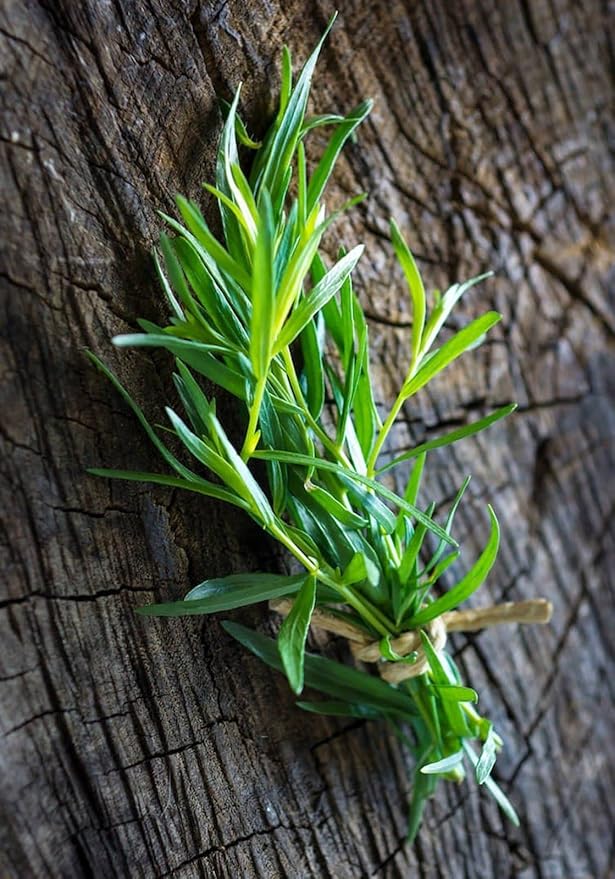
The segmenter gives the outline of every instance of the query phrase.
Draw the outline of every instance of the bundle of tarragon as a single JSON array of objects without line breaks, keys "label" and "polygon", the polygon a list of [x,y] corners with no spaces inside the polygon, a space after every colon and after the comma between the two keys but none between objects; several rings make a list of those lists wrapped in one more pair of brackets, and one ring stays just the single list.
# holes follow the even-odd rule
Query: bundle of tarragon
[{"label": "bundle of tarragon", "polygon": [[[360,200],[358,196],[329,214],[322,198],[341,149],[370,111],[370,101],[361,103],[347,115],[306,116],[309,90],[322,39],[293,83],[290,53],[283,51],[279,110],[262,143],[253,142],[237,113],[239,89],[227,110],[217,160],[215,185],[203,186],[220,208],[222,235],[215,237],[196,203],[177,196],[180,219],[161,215],[175,237],[161,236],[156,265],[170,314],[167,327],[140,320],[141,333],[117,336],[114,345],[164,348],[175,357],[177,401],[166,409],[172,432],[186,453],[180,461],[107,367],[93,355],[89,356],[116,386],[168,466],[169,474],[96,469],[97,475],[183,488],[236,506],[295,557],[293,573],[234,573],[198,584],[182,601],[140,607],[141,613],[166,616],[215,613],[267,600],[284,618],[276,640],[231,621],[223,624],[227,632],[269,665],[284,672],[295,695],[307,687],[325,694],[326,700],[297,702],[304,710],[328,715],[385,720],[408,746],[416,758],[409,817],[409,838],[415,838],[425,803],[440,778],[460,782],[466,765],[514,823],[515,811],[490,774],[502,742],[493,725],[476,711],[477,693],[463,683],[453,660],[444,648],[447,629],[470,629],[500,621],[544,621],[548,604],[538,601],[463,612],[455,611],[484,581],[496,558],[500,533],[494,511],[488,506],[490,532],[480,557],[448,590],[439,587],[446,571],[448,583],[461,550],[453,532],[454,517],[469,481],[462,483],[444,522],[434,519],[435,503],[419,503],[421,478],[428,453],[481,431],[514,410],[512,404],[403,453],[382,465],[380,456],[396,418],[407,403],[458,357],[477,346],[501,316],[490,310],[441,342],[441,332],[458,300],[487,275],[427,295],[417,265],[395,222],[391,223],[391,242],[409,290],[413,319],[406,376],[389,412],[382,417],[375,402],[365,314],[352,285],[352,274],[363,252],[361,244],[329,261],[321,247],[337,217]],[[353,664],[344,664],[304,651],[310,623],[346,636],[354,651]],[[216,400],[208,395],[216,385],[246,412],[244,441],[235,446],[216,414]],[[320,158],[308,168],[305,143],[311,131],[323,126],[333,132]],[[406,466],[409,472],[403,497],[391,489],[386,473]],[[362,662],[376,662],[377,676]],[[254,461],[267,479],[255,477]]]}]

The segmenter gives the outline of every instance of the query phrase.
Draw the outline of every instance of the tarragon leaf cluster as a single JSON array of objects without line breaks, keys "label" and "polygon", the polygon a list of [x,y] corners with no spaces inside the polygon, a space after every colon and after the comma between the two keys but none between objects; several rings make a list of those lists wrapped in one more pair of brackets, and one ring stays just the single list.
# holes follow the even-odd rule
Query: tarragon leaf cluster
[{"label": "tarragon leaf cluster", "polygon": [[[370,370],[369,326],[352,278],[364,248],[339,249],[336,261],[328,259],[322,242],[331,248],[330,226],[363,195],[328,211],[323,196],[340,152],[370,111],[371,103],[364,100],[347,115],[307,116],[312,77],[325,34],[294,81],[289,50],[283,52],[278,112],[262,142],[251,140],[238,114],[239,88],[226,111],[214,182],[203,187],[220,211],[222,235],[214,234],[197,202],[177,196],[178,217],[162,215],[170,234],[163,234],[154,260],[170,315],[164,327],[142,319],[139,332],[114,337],[115,346],[164,348],[175,358],[176,400],[166,408],[170,429],[182,450],[179,458],[119,381],[95,355],[89,355],[119,390],[164,460],[166,473],[95,469],[97,475],[183,488],[239,507],[295,558],[297,573],[237,574],[206,580],[178,601],[141,607],[142,614],[169,616],[215,613],[275,598],[293,598],[292,610],[281,625],[276,641],[231,621],[224,624],[230,634],[269,665],[284,673],[297,696],[306,686],[325,695],[326,700],[298,702],[302,709],[323,714],[384,720],[409,747],[415,759],[408,837],[415,838],[425,802],[440,779],[461,780],[467,766],[515,823],[516,813],[490,774],[502,741],[490,722],[475,711],[476,692],[464,684],[450,653],[435,649],[424,626],[469,598],[484,581],[496,559],[500,534],[495,513],[488,507],[490,530],[481,554],[454,584],[442,592],[440,581],[462,552],[454,535],[454,518],[469,480],[463,482],[444,522],[437,521],[434,504],[421,501],[421,480],[428,454],[481,431],[515,409],[511,404],[382,462],[388,436],[404,406],[459,357],[479,345],[501,316],[490,310],[444,339],[442,332],[454,307],[485,275],[428,296],[416,262],[396,222],[391,222],[391,243],[407,285],[413,317],[406,373],[397,397],[386,414],[378,407]],[[384,659],[408,662],[391,648],[391,639],[402,632],[419,628],[430,670],[394,687],[365,670],[305,652],[308,630],[315,607],[326,607],[380,642]],[[246,419],[243,438],[235,444],[218,416],[213,388],[235,398]],[[316,127],[330,133],[320,157],[307,163],[305,143]],[[405,470],[407,483],[402,495],[389,488],[386,473]],[[255,475],[255,462],[264,462],[266,484]]]}]

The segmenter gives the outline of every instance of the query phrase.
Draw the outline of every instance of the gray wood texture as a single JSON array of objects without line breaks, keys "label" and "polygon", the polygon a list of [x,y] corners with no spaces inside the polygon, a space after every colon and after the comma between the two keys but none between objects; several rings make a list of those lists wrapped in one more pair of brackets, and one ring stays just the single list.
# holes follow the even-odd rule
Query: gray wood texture
[{"label": "gray wood texture", "polygon": [[[288,42],[298,63],[305,58],[332,12],[327,3],[164,0],[5,0],[0,11],[2,194],[6,206],[2,252],[2,599],[0,603],[1,877],[452,877],[606,879],[615,875],[613,711],[615,394],[613,284],[613,17],[609,2],[561,0],[339,0],[340,18],[317,70],[313,105],[316,111],[347,110],[365,96],[376,99],[374,113],[340,161],[329,204],[363,189],[371,194],[329,237],[330,244],[367,242],[358,287],[372,324],[373,359],[384,409],[401,378],[408,351],[408,301],[385,232],[392,213],[412,243],[429,285],[443,285],[493,267],[498,276],[469,295],[458,320],[495,306],[505,317],[484,349],[468,357],[406,411],[389,449],[399,449],[514,399],[520,413],[480,438],[432,457],[429,486],[437,499],[450,499],[465,473],[475,474],[459,528],[474,552],[486,535],[485,501],[492,500],[504,525],[500,560],[477,602],[545,595],[556,605],[549,629],[503,630],[453,638],[460,665],[507,741],[497,775],[521,812],[521,829],[508,826],[486,795],[471,784],[444,788],[431,804],[414,850],[403,845],[409,766],[396,741],[382,727],[306,716],[295,708],[285,683],[231,643],[215,620],[142,620],[132,612],[141,602],[177,597],[206,576],[247,569],[275,569],[285,562],[249,522],[219,505],[170,491],[96,480],[85,473],[86,466],[160,467],[129,411],[81,353],[87,345],[105,357],[151,414],[171,395],[169,359],[162,354],[113,353],[108,338],[143,317],[160,317],[162,304],[148,255],[176,190],[200,198],[200,182],[211,177],[220,121],[215,98],[244,81],[243,113],[256,135],[263,130],[277,96],[279,47]],[[269,613],[261,608],[234,616],[270,630]],[[343,646],[319,637],[316,646],[343,657]]]}]

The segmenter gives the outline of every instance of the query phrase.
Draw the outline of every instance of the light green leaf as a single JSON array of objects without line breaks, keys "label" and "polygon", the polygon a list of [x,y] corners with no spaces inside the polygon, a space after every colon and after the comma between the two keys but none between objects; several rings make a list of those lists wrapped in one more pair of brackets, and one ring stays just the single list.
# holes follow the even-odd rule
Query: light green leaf
[{"label": "light green leaf", "polygon": [[341,583],[346,586],[361,582],[366,579],[371,582],[378,582],[379,574],[372,561],[364,553],[356,552],[348,565],[344,570],[341,579]]},{"label": "light green leaf", "polygon": [[496,312],[488,312],[475,320],[442,345],[416,374],[413,378],[404,385],[402,392],[405,398],[412,396],[453,361],[474,345],[483,335],[501,319],[501,315]]},{"label": "light green leaf", "polygon": [[[276,215],[280,213],[287,186],[287,173],[302,129],[312,75],[323,43],[331,28],[335,19],[335,14],[331,19],[322,37],[304,65],[295,87],[290,93],[288,99],[281,100],[280,111],[272,141],[267,145],[265,165],[259,172],[254,188],[257,193],[263,188],[267,188],[271,195]],[[285,55],[286,71],[285,78],[287,87],[290,80],[289,69],[289,58]]]},{"label": "light green leaf", "polygon": [[[177,206],[188,229],[217,267],[228,275],[242,287],[245,291],[249,291],[251,287],[251,278],[247,271],[239,264],[217,240],[211,232],[197,204],[177,195]],[[172,217],[163,215],[164,220],[183,235],[183,230]]]},{"label": "light green leaf", "polygon": [[284,326],[274,346],[274,354],[279,353],[292,342],[309,322],[339,290],[345,280],[354,268],[364,249],[363,245],[359,245],[338,261],[324,277],[299,303]]},{"label": "light green leaf", "polygon": [[336,161],[346,141],[353,133],[370,112],[373,104],[372,100],[367,100],[358,105],[343,121],[336,129],[310,180],[307,197],[307,207],[308,213],[321,197]]},{"label": "light green leaf", "polygon": [[294,601],[290,612],[283,622],[279,632],[277,642],[279,652],[286,675],[292,690],[297,694],[302,693],[304,678],[304,658],[305,646],[311,618],[314,609],[316,596],[316,580],[313,576],[309,576],[304,580],[298,595]]},{"label": "light green leaf", "polygon": [[420,772],[424,774],[439,774],[444,775],[454,769],[462,763],[464,758],[464,754],[463,750],[459,750],[435,762],[423,765],[420,769]]},{"label": "light green leaf", "polygon": [[490,775],[496,761],[498,737],[492,725],[490,725],[489,731],[483,745],[481,754],[475,766],[475,773],[478,784],[481,785],[485,783]]},{"label": "light green leaf", "polygon": [[271,201],[267,190],[263,190],[261,194],[257,236],[254,257],[252,292],[252,317],[250,329],[250,356],[256,379],[260,378],[267,373],[272,355],[272,337],[275,308],[274,265],[274,231]]},{"label": "light green leaf", "polygon": [[413,628],[423,625],[445,612],[453,609],[468,598],[472,593],[482,585],[495,561],[499,545],[499,523],[492,508],[489,504],[488,509],[491,522],[491,533],[487,544],[480,557],[464,577],[454,586],[443,595],[421,610],[410,619],[409,625]]},{"label": "light green leaf", "polygon": [[247,500],[251,500],[263,524],[268,527],[272,526],[275,522],[276,518],[267,497],[255,478],[230,441],[220,422],[214,414],[210,412],[208,419],[210,430],[216,437],[222,448],[236,479],[243,487],[243,492],[238,490]]},{"label": "light green leaf", "polygon": [[433,310],[425,327],[423,335],[422,354],[424,355],[428,352],[445,322],[455,306],[463,294],[477,284],[493,275],[493,272],[488,272],[460,284],[456,283],[440,298],[438,303]]},{"label": "light green leaf", "polygon": [[[490,776],[487,776],[484,781],[484,785],[489,791],[502,811],[508,818],[514,826],[519,827],[519,818],[512,804],[500,788]],[[465,751],[473,766],[476,768],[479,759],[470,744],[464,741],[462,744]]]},{"label": "light green leaf", "polygon": [[455,702],[469,702],[476,703],[478,700],[478,694],[474,689],[462,686],[447,684],[434,685],[436,690],[442,699]]},{"label": "light green leaf", "polygon": [[422,455],[431,450],[449,445],[469,436],[479,433],[497,421],[511,414],[517,407],[516,403],[502,407],[485,417],[456,429],[444,435],[421,444],[397,457],[375,471],[379,475],[406,461]]},{"label": "light green leaf", "polygon": [[[423,650],[428,661],[433,682],[433,691],[434,695],[438,694],[438,689],[441,685],[446,687],[453,684],[449,676],[449,669],[442,661],[440,657],[443,652],[435,649],[426,633],[421,629],[420,633]],[[471,733],[464,713],[457,701],[441,698],[440,704],[448,725],[453,733],[461,739]]]},{"label": "light green leaf", "polygon": [[395,221],[391,219],[391,236],[394,249],[405,276],[409,289],[412,301],[412,320],[413,326],[412,333],[411,362],[414,364],[418,362],[420,356],[422,337],[425,322],[426,306],[426,297],[423,282],[413,256],[402,236],[398,226]]}]

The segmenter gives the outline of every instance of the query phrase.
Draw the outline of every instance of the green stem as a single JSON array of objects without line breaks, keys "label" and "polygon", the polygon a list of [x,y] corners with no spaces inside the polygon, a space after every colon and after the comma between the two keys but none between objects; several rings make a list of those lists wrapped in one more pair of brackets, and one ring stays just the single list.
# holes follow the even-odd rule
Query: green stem
[{"label": "green stem", "polygon": [[347,587],[335,582],[333,579],[326,583],[336,589],[348,604],[356,610],[365,621],[369,623],[379,634],[385,637],[391,634],[394,628],[393,623],[377,608],[365,599],[360,597]]},{"label": "green stem", "polygon": [[377,460],[382,447],[403,405],[405,399],[400,392],[379,432],[367,463],[367,476],[373,478],[375,471]]},{"label": "green stem", "polygon": [[271,535],[275,537],[279,542],[283,544],[308,571],[321,579],[320,574],[320,568],[318,562],[311,557],[306,555],[286,533],[279,525],[274,524],[267,529]]},{"label": "green stem", "polygon": [[282,354],[293,393],[297,402],[303,410],[305,418],[310,427],[326,449],[341,463],[346,467],[351,467],[350,462],[344,453],[329,437],[314,418],[310,411],[301,389],[289,348],[288,347],[283,350]]},{"label": "green stem", "polygon": [[403,389],[416,373],[422,357],[422,352],[419,352],[417,356],[412,359],[402,387],[387,418],[383,424],[379,432],[369,458],[367,466],[367,474],[371,479],[374,475],[378,456],[387,437],[407,397],[403,393]]},{"label": "green stem", "polygon": [[319,565],[317,560],[307,556],[285,532],[277,525],[273,525],[267,530],[297,558],[310,574],[314,575],[320,582],[331,587],[352,607],[358,612],[360,616],[380,634],[386,636],[393,633],[395,627],[386,615],[367,600],[361,597],[322,570]]},{"label": "green stem", "polygon": [[257,433],[258,422],[263,398],[267,382],[267,372],[257,380],[253,400],[250,408],[249,421],[247,430],[241,453],[241,458],[245,461],[248,459],[254,450],[255,444],[254,439]]}]

